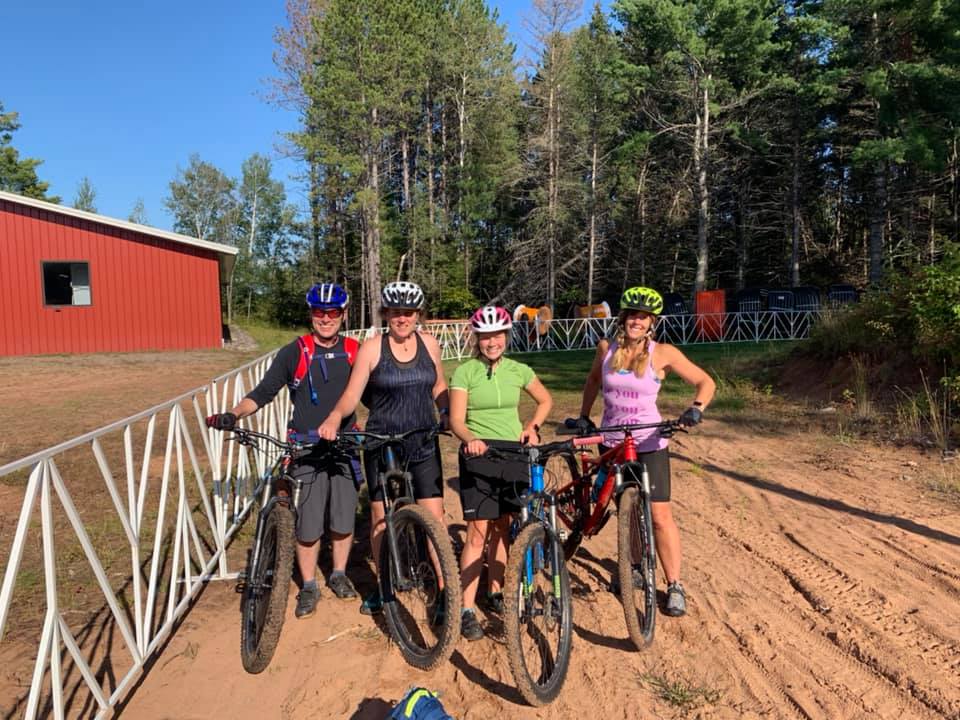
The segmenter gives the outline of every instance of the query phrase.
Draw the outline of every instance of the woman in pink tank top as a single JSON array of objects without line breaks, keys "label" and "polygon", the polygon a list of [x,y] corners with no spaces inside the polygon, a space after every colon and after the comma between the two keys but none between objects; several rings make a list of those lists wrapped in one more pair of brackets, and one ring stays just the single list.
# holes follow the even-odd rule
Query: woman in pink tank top
[{"label": "woman in pink tank top", "polygon": [[[593,425],[589,416],[598,393],[602,390],[603,404],[602,426],[656,423],[662,420],[656,401],[662,382],[668,372],[674,372],[696,389],[690,407],[680,416],[680,422],[688,427],[698,424],[715,391],[715,383],[705,371],[693,363],[677,347],[653,341],[656,321],[663,309],[663,299],[656,290],[634,286],[623,293],[614,341],[601,340],[584,387],[578,428],[586,431]],[[655,430],[638,430],[633,432],[639,458],[646,464],[651,483],[651,508],[657,552],[668,584],[666,614],[679,617],[686,612],[686,596],[680,581],[681,551],[679,531],[672,514],[670,502],[670,476],[668,440],[659,436]],[[622,438],[616,434],[604,434],[604,445],[614,447]]]}]

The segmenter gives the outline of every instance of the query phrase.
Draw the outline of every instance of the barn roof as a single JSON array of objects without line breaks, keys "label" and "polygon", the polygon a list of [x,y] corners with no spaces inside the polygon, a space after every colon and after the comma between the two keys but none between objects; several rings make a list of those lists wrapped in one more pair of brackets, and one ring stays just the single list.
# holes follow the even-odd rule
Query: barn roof
[{"label": "barn roof", "polygon": [[3,191],[0,191],[0,199],[57,214],[76,218],[116,228],[163,239],[188,246],[209,250],[218,254],[221,273],[221,282],[227,283],[238,252],[236,247],[208,241],[110,217]]}]

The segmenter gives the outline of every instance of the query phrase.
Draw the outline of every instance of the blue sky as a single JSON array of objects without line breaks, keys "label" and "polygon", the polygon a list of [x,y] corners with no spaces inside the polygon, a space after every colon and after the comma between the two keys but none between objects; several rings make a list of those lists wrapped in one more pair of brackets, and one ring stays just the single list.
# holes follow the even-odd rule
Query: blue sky
[{"label": "blue sky", "polygon": [[[170,0],[160,3],[38,1],[31,3],[13,1],[3,8],[4,39],[0,46],[0,98],[6,111],[18,111],[22,125],[12,141],[22,156],[44,160],[37,173],[66,204],[72,204],[80,178],[89,177],[97,193],[96,204],[100,214],[126,219],[138,198],[144,200],[148,223],[169,230],[172,220],[161,205],[169,182],[194,152],[232,176],[239,175],[241,161],[256,151],[273,157],[276,177],[285,182],[291,202],[302,204],[302,192],[293,178],[299,167],[276,152],[281,132],[296,128],[296,116],[264,101],[267,81],[273,74],[274,28],[286,23],[284,0],[239,3],[220,0]],[[493,3],[523,53],[522,17],[530,12],[530,0],[503,0]],[[581,21],[587,18],[593,1],[585,0]]]}]

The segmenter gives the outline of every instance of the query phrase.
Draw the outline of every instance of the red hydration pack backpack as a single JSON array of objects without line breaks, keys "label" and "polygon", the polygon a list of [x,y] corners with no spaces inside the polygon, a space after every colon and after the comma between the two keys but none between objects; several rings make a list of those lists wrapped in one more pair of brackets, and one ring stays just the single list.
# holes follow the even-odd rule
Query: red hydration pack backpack
[{"label": "red hydration pack backpack", "polygon": [[297,343],[299,350],[298,364],[292,380],[289,384],[291,392],[295,391],[306,377],[309,385],[312,404],[318,404],[318,396],[313,387],[312,380],[309,370],[315,357],[320,360],[321,371],[325,383],[328,379],[326,360],[346,358],[352,368],[360,343],[352,337],[343,337],[343,351],[330,351],[317,354],[315,340],[312,334],[307,334],[297,338]]}]

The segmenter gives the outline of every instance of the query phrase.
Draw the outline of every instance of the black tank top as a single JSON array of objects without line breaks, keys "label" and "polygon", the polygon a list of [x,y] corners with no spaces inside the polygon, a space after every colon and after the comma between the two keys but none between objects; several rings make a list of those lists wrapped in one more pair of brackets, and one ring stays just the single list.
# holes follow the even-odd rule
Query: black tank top
[{"label": "black tank top", "polygon": [[[417,345],[416,352],[411,361],[400,363],[393,355],[387,334],[382,335],[380,360],[371,372],[363,396],[363,401],[369,410],[366,430],[377,433],[398,433],[417,428],[428,427],[436,423],[432,391],[437,379],[435,364],[418,333],[414,333]],[[404,448],[407,459],[411,462],[425,460],[434,453],[435,443],[420,435],[412,435],[407,441]]]}]

